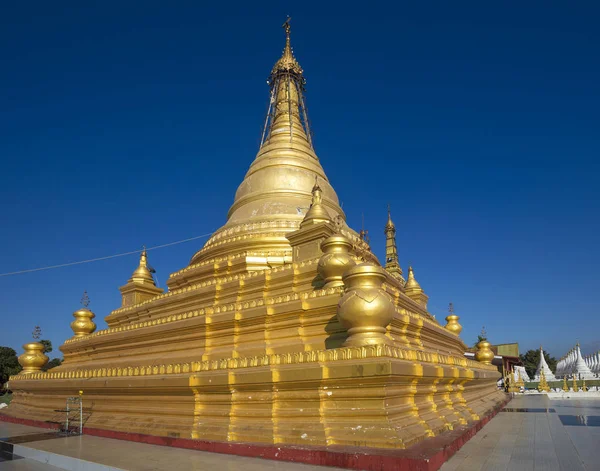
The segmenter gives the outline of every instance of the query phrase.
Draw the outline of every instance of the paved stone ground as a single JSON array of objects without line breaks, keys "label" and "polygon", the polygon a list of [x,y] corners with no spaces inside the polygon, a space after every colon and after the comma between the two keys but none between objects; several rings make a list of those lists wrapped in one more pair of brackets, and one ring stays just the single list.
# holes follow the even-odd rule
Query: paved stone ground
[{"label": "paved stone ground", "polygon": [[[168,447],[90,436],[57,437],[54,431],[5,422],[0,422],[0,437],[10,437],[14,443],[15,460],[0,461],[0,471],[16,470],[23,471],[57,471],[63,469],[70,469],[80,471],[114,471],[118,470],[137,471],[166,471],[177,470],[260,471],[278,470],[293,471],[324,471],[337,470],[341,468],[314,466],[296,463],[276,461]],[[20,457],[29,455],[36,452],[38,461]],[[74,462],[73,458],[83,461]],[[47,462],[40,464],[39,460]]]},{"label": "paved stone ground", "polygon": [[[509,470],[513,471],[600,470],[600,400],[549,400],[545,395],[516,397],[442,467],[441,471]],[[284,470],[289,471],[323,471],[340,469],[275,461],[144,444],[91,436],[57,437],[54,431],[4,422],[0,422],[0,437],[10,437],[13,448],[0,450],[0,471],[57,471],[64,469],[83,471],[110,471],[121,470],[140,471],[217,469],[221,471],[239,470],[252,471]]]},{"label": "paved stone ground", "polygon": [[544,395],[533,395],[529,396],[517,396],[449,460],[442,466],[441,471],[452,471],[501,470],[520,471],[533,470],[556,471],[600,470],[600,401],[587,399],[575,400],[550,400]]}]

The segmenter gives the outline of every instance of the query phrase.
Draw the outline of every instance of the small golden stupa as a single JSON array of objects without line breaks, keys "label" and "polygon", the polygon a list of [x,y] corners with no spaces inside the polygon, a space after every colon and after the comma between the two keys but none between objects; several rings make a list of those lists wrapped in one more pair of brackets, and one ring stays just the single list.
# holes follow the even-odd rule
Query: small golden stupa
[{"label": "small golden stupa", "polygon": [[383,268],[365,240],[346,224],[345,214],[313,148],[304,98],[305,76],[291,49],[289,21],[285,23],[286,47],[270,74],[270,106],[259,151],[237,191],[225,223],[191,259],[189,265],[169,276],[166,293],[156,286],[144,250],[137,270],[121,289],[123,305],[106,316],[107,329],[96,331],[88,312],[77,315],[84,321],[74,327],[75,336],[63,343],[64,364],[47,372],[13,376],[9,382],[15,398],[3,413],[28,419],[55,420],[55,410],[64,406],[65,399],[83,389],[85,406],[93,405],[86,427],[214,441],[327,446],[342,445],[401,449],[486,415],[506,396],[495,387],[500,373],[489,362],[488,343],[480,348],[482,363],[465,358],[458,317],[452,313],[444,327],[427,310],[428,298],[410,268],[406,282],[398,260],[396,230],[388,211],[386,261]]},{"label": "small golden stupa", "polygon": [[540,380],[537,388],[539,392],[550,392],[550,388],[547,382],[544,370],[541,370],[540,375]]}]

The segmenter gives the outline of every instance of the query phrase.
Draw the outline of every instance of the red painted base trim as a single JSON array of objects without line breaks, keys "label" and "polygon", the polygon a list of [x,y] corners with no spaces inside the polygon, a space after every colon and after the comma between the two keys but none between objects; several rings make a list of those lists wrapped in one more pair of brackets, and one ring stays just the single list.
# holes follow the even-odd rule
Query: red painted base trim
[{"label": "red painted base trim", "polygon": [[[334,446],[326,448],[293,446],[287,445],[269,445],[242,443],[232,443],[157,436],[84,427],[84,434],[95,436],[152,444],[243,456],[326,466],[332,466],[350,469],[373,471],[436,471],[503,408],[511,400],[508,398],[491,411],[486,417],[475,423],[424,441],[406,450],[392,450],[354,447]],[[58,424],[34,420],[17,418],[0,414],[0,421],[47,428],[59,428]]]}]

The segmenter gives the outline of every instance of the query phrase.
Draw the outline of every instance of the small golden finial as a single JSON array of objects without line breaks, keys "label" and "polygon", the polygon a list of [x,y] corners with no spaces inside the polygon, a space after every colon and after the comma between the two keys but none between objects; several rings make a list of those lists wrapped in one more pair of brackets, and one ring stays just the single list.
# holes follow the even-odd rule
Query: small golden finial
[{"label": "small golden finial", "polygon": [[448,322],[445,328],[449,330],[457,335],[459,335],[462,330],[462,326],[458,323],[459,317],[455,313],[452,301],[450,302],[448,308],[448,316],[444,319]]},{"label": "small golden finial", "polygon": [[321,204],[322,202],[322,191],[319,185],[318,184],[318,176],[315,176],[315,183],[312,189],[312,202],[311,207],[312,205]]},{"label": "small golden finial", "polygon": [[155,282],[151,274],[157,272],[148,264],[147,251],[146,247],[144,244],[140,253],[140,257],[139,264],[137,268],[134,272],[132,276],[129,280],[129,282],[134,282],[144,284],[150,284],[155,286]]},{"label": "small golden finial", "polygon": [[360,233],[359,231],[359,236],[361,240],[368,244],[370,243],[370,239],[368,235],[368,230],[365,230],[364,225],[364,213],[361,213],[362,223],[362,227]]},{"label": "small golden finial", "polygon": [[90,304],[90,299],[87,293],[87,291],[84,291],[83,295],[80,301],[80,302],[86,310]]},{"label": "small golden finial", "polygon": [[405,285],[405,289],[406,291],[411,290],[415,290],[422,291],[422,290],[414,275],[414,271],[412,267],[413,266],[409,266],[407,279]]},{"label": "small golden finial", "polygon": [[[388,202],[387,209],[388,215],[388,219],[385,228],[385,234],[391,236],[392,238],[395,234],[395,226],[391,218],[391,207],[389,203]],[[392,234],[388,234],[390,230],[394,232]]]},{"label": "small golden finial", "polygon": [[315,176],[315,183],[312,189],[312,198],[310,207],[300,225],[301,228],[308,224],[315,224],[325,222],[331,222],[331,219],[323,204],[322,191],[318,184],[318,176]]},{"label": "small golden finial", "polygon": [[18,362],[23,368],[20,374],[25,374],[38,373],[48,363],[49,359],[44,353],[45,348],[43,344],[39,342],[42,333],[39,325],[35,325],[32,335],[34,342],[27,343],[23,345],[24,353],[18,357]]},{"label": "small golden finial", "polygon": [[32,338],[37,341],[38,340],[41,338],[41,327],[38,325],[36,325],[32,333]]}]

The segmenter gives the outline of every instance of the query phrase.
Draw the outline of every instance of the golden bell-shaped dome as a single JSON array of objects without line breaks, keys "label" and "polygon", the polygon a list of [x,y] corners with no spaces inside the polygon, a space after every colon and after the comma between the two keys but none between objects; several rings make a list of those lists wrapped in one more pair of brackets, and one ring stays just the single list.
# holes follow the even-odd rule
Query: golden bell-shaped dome
[{"label": "golden bell-shaped dome", "polygon": [[477,350],[475,354],[475,359],[480,362],[486,364],[491,364],[493,360],[495,355],[491,349],[491,345],[486,339],[482,339],[476,346]]},{"label": "golden bell-shaped dome", "polygon": [[447,330],[459,336],[463,328],[459,323],[459,316],[457,315],[450,315],[445,318],[445,319],[447,323],[445,327]]},{"label": "golden bell-shaped dome", "polygon": [[386,336],[386,328],[393,319],[395,308],[391,299],[382,289],[382,284],[387,278],[385,272],[382,268],[371,263],[362,263],[351,268],[342,276],[345,287],[345,293],[338,304],[337,316],[342,326],[347,329],[349,336],[343,346],[358,346],[393,343],[391,339]]},{"label": "golden bell-shaped dome", "polygon": [[44,353],[44,345],[39,342],[31,342],[23,345],[24,353],[18,357],[18,362],[23,368],[20,374],[30,374],[40,372],[44,366],[48,363],[49,359]]},{"label": "golden bell-shaped dome", "polygon": [[83,308],[78,310],[73,313],[74,321],[72,321],[70,325],[74,333],[74,337],[79,337],[88,335],[92,333],[96,330],[96,324],[91,320],[96,316],[93,312],[86,308]]},{"label": "golden bell-shaped dome", "polygon": [[350,256],[349,252],[352,247],[351,242],[343,236],[339,235],[334,235],[324,240],[321,244],[321,249],[324,253],[319,260],[317,270],[319,274],[325,282],[324,288],[343,286],[342,276],[348,270],[356,265],[355,260]]},{"label": "golden bell-shaped dome", "polygon": [[459,323],[459,316],[454,313],[454,308],[452,303],[450,303],[448,308],[449,314],[445,319],[447,323],[445,327],[447,330],[459,336],[463,328]]}]

